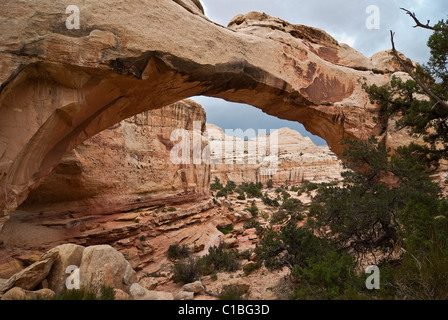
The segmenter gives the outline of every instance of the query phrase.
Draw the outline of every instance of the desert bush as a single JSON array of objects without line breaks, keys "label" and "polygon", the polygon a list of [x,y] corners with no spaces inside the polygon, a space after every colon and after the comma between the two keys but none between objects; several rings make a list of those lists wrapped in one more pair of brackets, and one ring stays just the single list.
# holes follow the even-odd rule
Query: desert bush
[{"label": "desert bush", "polygon": [[191,256],[187,258],[177,262],[173,265],[172,270],[173,275],[172,280],[177,283],[181,283],[184,284],[194,282],[198,280],[205,272],[204,261],[195,257]]},{"label": "desert bush", "polygon": [[185,245],[180,246],[179,244],[172,244],[174,245],[170,245],[167,252],[168,258],[175,260],[187,258],[191,253],[191,251],[188,247],[188,246],[184,244]]},{"label": "desert bush", "polygon": [[244,193],[242,193],[238,195],[237,198],[239,200],[246,200],[246,197]]},{"label": "desert bush", "polygon": [[258,208],[255,203],[255,201],[253,201],[251,207],[247,208],[246,210],[251,213],[253,217],[257,217],[259,212]]},{"label": "desert bush", "polygon": [[221,228],[218,228],[219,231],[226,235],[227,234],[231,233],[234,229],[233,225],[230,224],[226,226]]},{"label": "desert bush", "polygon": [[225,286],[221,291],[218,296],[219,300],[244,300],[245,293],[239,286],[235,285],[228,285],[230,286]]},{"label": "desert bush", "polygon": [[63,291],[53,297],[53,300],[115,300],[115,292],[113,287],[106,286],[102,286],[100,289],[99,294],[86,288],[66,290]]},{"label": "desert bush", "polygon": [[205,265],[209,268],[213,266],[214,270],[221,271],[226,271],[231,272],[235,271],[239,269],[241,265],[238,259],[238,250],[234,249],[225,249],[222,243],[218,246],[214,246],[209,248],[208,253],[202,259]]},{"label": "desert bush", "polygon": [[210,189],[213,191],[217,191],[223,189],[223,185],[221,183],[219,178],[217,177],[215,177],[214,182],[210,185]]}]

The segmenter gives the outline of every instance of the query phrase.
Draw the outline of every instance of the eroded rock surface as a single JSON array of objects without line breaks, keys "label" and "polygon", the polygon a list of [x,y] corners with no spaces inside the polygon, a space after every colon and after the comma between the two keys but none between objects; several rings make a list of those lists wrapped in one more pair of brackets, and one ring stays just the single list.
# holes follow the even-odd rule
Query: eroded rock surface
[{"label": "eroded rock surface", "polygon": [[[27,200],[19,209],[30,212],[39,212],[47,217],[53,213],[60,216],[66,213],[82,213],[83,215],[108,214],[127,211],[143,207],[178,204],[205,199],[209,194],[209,165],[204,162],[193,164],[191,148],[190,151],[191,164],[174,163],[171,158],[171,152],[177,143],[181,143],[182,139],[172,134],[177,130],[185,130],[192,141],[193,135],[201,136],[205,129],[206,113],[200,105],[190,100],[185,100],[160,109],[148,111],[127,119],[87,140],[65,156],[39,187],[30,194]],[[200,140],[199,145],[201,149],[205,148],[207,142]],[[136,216],[129,218],[122,216],[121,221],[134,220]]]},{"label": "eroded rock surface", "polygon": [[301,183],[305,181],[318,182],[327,182],[341,179],[341,173],[343,169],[342,163],[335,154],[331,152],[327,146],[316,146],[309,137],[304,137],[297,131],[287,128],[282,128],[266,135],[261,135],[246,141],[240,138],[227,136],[221,128],[207,123],[207,131],[211,153],[211,181],[218,177],[223,184],[232,181],[239,185],[244,182],[260,182],[265,183],[269,180],[282,185],[286,181],[293,183]]},{"label": "eroded rock surface", "polygon": [[106,3],[90,0],[80,4],[80,29],[66,29],[66,2],[38,0],[31,2],[18,1],[0,4],[0,91],[0,209],[5,215],[17,208],[61,160],[63,156],[85,140],[125,119],[146,110],[155,109],[195,95],[207,95],[250,104],[274,116],[303,123],[309,131],[326,139],[331,149],[338,154],[342,153],[340,142],[344,137],[351,136],[363,139],[373,134],[384,134],[374,120],[378,108],[370,104],[358,80],[365,78],[368,83],[384,84],[388,82],[397,65],[383,62],[392,59],[390,53],[385,52],[370,58],[338,42],[321,30],[289,23],[260,13],[252,13],[234,18],[228,27],[220,26],[205,17],[198,0],[159,0],[140,2],[117,0]]}]

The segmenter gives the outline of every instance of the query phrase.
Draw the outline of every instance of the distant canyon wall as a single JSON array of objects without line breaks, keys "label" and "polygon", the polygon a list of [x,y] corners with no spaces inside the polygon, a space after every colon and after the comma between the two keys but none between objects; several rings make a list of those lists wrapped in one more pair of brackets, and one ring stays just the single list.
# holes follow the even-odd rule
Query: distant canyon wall
[{"label": "distant canyon wall", "polygon": [[[218,127],[207,123],[207,132],[209,136],[209,142],[211,153],[211,181],[218,177],[223,184],[232,181],[238,184],[245,182],[260,182],[265,183],[270,180],[277,184],[292,183],[300,183],[305,181],[318,182],[327,182],[341,179],[341,173],[343,169],[342,163],[335,154],[331,152],[327,146],[316,146],[309,137],[304,137],[297,131],[287,128],[280,128],[275,134],[262,136],[245,141],[236,137],[229,137]],[[249,146],[251,142],[256,142],[256,149]],[[244,147],[238,149],[237,144]],[[240,149],[244,149],[242,153]]]},{"label": "distant canyon wall", "polygon": [[[202,135],[205,129],[206,113],[200,105],[190,100],[184,100],[163,108],[144,112],[127,119],[89,139],[67,154],[37,189],[33,191],[19,209],[26,211],[38,211],[46,213],[74,213],[95,214],[112,213],[129,210],[145,206],[182,203],[206,198],[209,194],[210,168],[205,162],[200,164],[174,164],[170,159],[170,152],[177,142],[170,140],[172,132],[177,129],[184,129],[192,136],[195,122],[200,124],[198,135]],[[206,147],[206,140],[202,142],[202,148]]]}]

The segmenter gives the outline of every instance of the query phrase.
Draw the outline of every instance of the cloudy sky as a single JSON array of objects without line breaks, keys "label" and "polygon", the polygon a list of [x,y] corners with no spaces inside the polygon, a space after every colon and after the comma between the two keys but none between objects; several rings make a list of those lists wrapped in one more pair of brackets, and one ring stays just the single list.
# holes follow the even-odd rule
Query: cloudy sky
[{"label": "cloudy sky", "polygon": [[[427,62],[429,55],[429,51],[425,44],[432,31],[414,27],[414,21],[399,8],[403,7],[416,13],[421,22],[431,21],[431,25],[442,19],[447,19],[448,11],[448,0],[411,0],[407,1],[393,0],[318,0],[314,1],[304,0],[201,0],[207,15],[211,20],[226,26],[231,19],[238,14],[254,11],[264,12],[272,16],[280,18],[295,24],[302,24],[317,27],[324,30],[340,42],[346,43],[361,52],[368,57],[379,51],[391,48],[390,39],[390,29],[396,33],[395,40],[397,49],[413,60],[423,64]],[[325,141],[306,132],[300,124],[282,120],[266,115],[253,107],[239,104],[229,103],[222,100],[203,97],[193,98],[204,106],[207,112],[208,122],[213,123],[225,129],[240,128],[244,130],[250,128],[263,128],[268,130],[288,126],[298,130],[304,135],[310,136],[316,144],[325,144]],[[373,12],[366,12],[370,5],[376,6],[379,10],[379,29],[367,29],[366,22]]]}]

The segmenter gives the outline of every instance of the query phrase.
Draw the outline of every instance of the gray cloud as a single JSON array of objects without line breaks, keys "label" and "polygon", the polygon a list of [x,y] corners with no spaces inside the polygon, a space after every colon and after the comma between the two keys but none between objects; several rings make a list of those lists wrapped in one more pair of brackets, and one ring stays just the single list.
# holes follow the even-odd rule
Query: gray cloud
[{"label": "gray cloud", "polygon": [[[431,31],[412,28],[414,22],[399,7],[404,7],[415,12],[422,22],[429,19],[434,23],[442,19],[446,19],[448,12],[448,2],[444,0],[412,0],[408,1],[390,0],[322,0],[316,1],[298,0],[202,0],[207,16],[214,21],[226,26],[232,18],[238,14],[254,11],[264,12],[272,16],[281,18],[291,23],[308,25],[321,28],[341,42],[349,37],[355,41],[353,47],[368,56],[391,47],[389,33],[390,29],[396,32],[397,45],[402,52],[412,59],[420,63],[425,63],[430,55],[425,45]],[[376,5],[380,10],[380,30],[367,30],[365,23],[367,18],[366,9],[370,5]]]},{"label": "gray cloud", "polygon": [[[193,97],[192,99],[202,105],[207,115],[207,122],[215,124],[224,130],[229,129],[241,129],[245,132],[249,129],[254,129],[256,135],[260,133],[270,133],[271,130],[288,127],[299,132],[305,137],[310,137],[316,145],[326,145],[326,141],[318,136],[314,136],[305,129],[303,125],[297,122],[280,119],[263,113],[260,109],[244,104],[227,102],[221,99],[201,96],[199,97]],[[266,132],[261,132],[258,130],[266,130]],[[251,138],[254,136],[250,136],[247,138]]]}]

